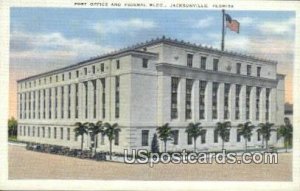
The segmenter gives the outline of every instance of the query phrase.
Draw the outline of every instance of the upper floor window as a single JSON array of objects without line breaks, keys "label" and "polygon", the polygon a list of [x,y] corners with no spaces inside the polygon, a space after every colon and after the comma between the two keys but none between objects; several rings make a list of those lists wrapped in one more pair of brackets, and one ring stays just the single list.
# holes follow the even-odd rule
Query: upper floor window
[{"label": "upper floor window", "polygon": [[62,81],[64,81],[64,74],[62,74]]},{"label": "upper floor window", "polygon": [[48,78],[51,80],[49,80],[51,84],[52,82],[52,77]]},{"label": "upper floor window", "polygon": [[149,134],[149,130],[142,130],[142,146],[148,146],[148,140]]},{"label": "upper floor window", "polygon": [[69,72],[69,79],[71,79],[71,72]]},{"label": "upper floor window", "polygon": [[260,77],[261,75],[261,67],[257,67],[257,77]]},{"label": "upper floor window", "polygon": [[213,59],[213,69],[214,71],[218,71],[218,67],[219,59]]},{"label": "upper floor window", "polygon": [[192,67],[193,63],[193,54],[187,54],[187,65],[188,67]]},{"label": "upper floor window", "polygon": [[250,76],[251,74],[251,65],[247,65],[247,75]]},{"label": "upper floor window", "polygon": [[203,56],[201,56],[201,61],[200,65],[201,63],[200,68],[204,70],[206,69],[206,64],[207,58]]},{"label": "upper floor window", "polygon": [[236,66],[236,72],[237,74],[241,74],[241,63],[237,63]]},{"label": "upper floor window", "polygon": [[101,63],[101,72],[104,72],[104,63]]},{"label": "upper floor window", "polygon": [[94,75],[96,70],[95,67],[95,66],[92,66],[92,71]]},{"label": "upper floor window", "polygon": [[84,68],[84,74],[87,75],[87,68]]},{"label": "upper floor window", "polygon": [[77,79],[79,76],[79,71],[77,69],[76,74]]},{"label": "upper floor window", "polygon": [[143,58],[143,68],[147,68],[148,66],[148,59]]},{"label": "upper floor window", "polygon": [[119,69],[120,69],[120,61],[118,60],[116,60],[116,68]]}]

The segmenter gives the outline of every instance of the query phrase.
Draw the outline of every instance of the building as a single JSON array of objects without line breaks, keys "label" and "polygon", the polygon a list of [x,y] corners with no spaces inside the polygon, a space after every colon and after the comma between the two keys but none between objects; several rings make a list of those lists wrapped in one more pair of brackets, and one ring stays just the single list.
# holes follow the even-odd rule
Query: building
[{"label": "building", "polygon": [[[230,139],[224,144],[226,148],[241,148],[245,145],[243,139],[237,131],[237,124],[251,121],[256,127],[259,123],[268,121],[278,126],[283,123],[284,113],[284,75],[277,74],[277,62],[262,59],[232,52],[222,51],[163,37],[157,39],[138,44],[118,51],[97,57],[66,67],[26,78],[18,81],[18,116],[19,120],[18,135],[18,140],[69,146],[73,148],[80,148],[80,138],[76,138],[73,131],[75,122],[96,122],[100,120],[104,122],[118,123],[121,130],[114,142],[113,150],[120,153],[125,149],[150,148],[152,139],[157,127],[168,122],[174,131],[174,140],[168,142],[168,150],[193,149],[192,141],[184,131],[189,122],[201,122],[207,133],[196,141],[198,149],[220,150],[221,140],[214,131],[217,122],[231,121]],[[254,147],[261,145],[262,136],[255,131],[248,145]],[[109,146],[107,137],[99,135],[98,150],[108,150]],[[272,132],[269,145],[276,144],[276,133]],[[84,146],[88,148],[91,142],[89,138],[85,137]]]}]

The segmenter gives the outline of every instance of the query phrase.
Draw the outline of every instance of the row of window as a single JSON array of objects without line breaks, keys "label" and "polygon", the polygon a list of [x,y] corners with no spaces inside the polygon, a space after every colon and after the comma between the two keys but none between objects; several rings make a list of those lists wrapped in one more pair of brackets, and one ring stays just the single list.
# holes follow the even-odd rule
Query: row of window
[{"label": "row of window", "polygon": [[[75,89],[74,95],[71,90],[71,85],[57,87],[28,92],[20,94],[19,103],[19,115],[20,119],[45,119],[49,119],[66,118],[71,119],[71,104],[74,104],[71,101],[72,95],[75,100],[74,111],[76,120],[79,116],[79,84],[75,84]],[[88,96],[89,89],[88,82],[83,82],[84,92],[84,105],[83,103],[84,111],[84,117],[87,118],[89,117],[88,110],[89,112],[89,99],[92,99],[93,107],[92,118],[97,119],[97,85],[96,80],[91,80],[93,97]],[[116,76],[115,79],[116,92],[115,93],[115,102],[116,108],[115,117],[119,119],[120,113],[120,80],[119,76]],[[105,78],[101,78],[100,82],[102,86],[102,99],[100,100],[102,104],[101,108],[102,112],[102,118],[105,119],[105,107],[106,101],[105,97],[106,93],[105,82]],[[60,103],[60,115],[59,117],[58,106]],[[52,111],[54,108],[54,115],[52,115]],[[67,112],[65,117],[65,108]],[[65,101],[65,96],[68,98]],[[45,111],[48,110],[48,112]]]},{"label": "row of window", "polygon": [[[141,133],[141,145],[144,146],[149,146],[149,141],[151,141],[149,138],[149,130],[142,130]],[[179,135],[179,130],[172,130],[172,144],[177,145],[178,145]],[[186,134],[187,145],[192,145],[193,143],[193,137],[189,135],[191,134]],[[206,142],[206,134],[207,130],[203,130],[206,132],[200,136],[200,140],[201,144],[205,144]],[[216,130],[214,130],[214,135],[213,133],[214,139],[214,143],[218,143],[219,139],[219,136]],[[241,139],[242,135],[240,131],[237,131],[236,134],[236,140],[237,142],[241,142]],[[261,133],[257,132],[256,136],[256,140],[259,141],[261,141],[262,137]],[[225,142],[229,142],[230,140],[230,131],[229,134],[228,139],[225,140]],[[247,140],[250,142],[251,142],[251,137]]]},{"label": "row of window", "polygon": [[[241,84],[235,84],[235,119],[238,120],[240,119],[240,108],[241,104],[240,103],[241,99],[245,99],[246,105],[246,120],[250,120],[250,98],[251,92],[255,87],[246,86],[246,97],[241,97]],[[171,77],[171,119],[178,119],[178,99],[179,77]],[[195,80],[190,79],[186,79],[186,86],[185,116],[186,120],[192,119],[192,106],[193,104],[191,99],[192,95],[193,84]],[[201,80],[199,82],[199,119],[205,119],[205,101],[207,81]],[[212,119],[218,119],[218,100],[219,82],[212,82],[212,98],[211,96],[212,104]],[[224,83],[224,119],[230,119],[229,99],[230,87],[234,84]],[[261,87],[256,87],[256,116],[256,120],[259,120],[259,112],[260,108],[259,107],[260,101]],[[266,120],[270,119],[269,118],[269,113],[270,105],[269,107],[270,88],[266,88]]]},{"label": "row of window", "polygon": [[[80,72],[81,71],[77,70],[74,72],[68,72],[67,74],[63,73],[61,74],[48,77],[44,77],[43,79],[39,79],[34,81],[21,83],[21,90],[23,87],[27,88],[27,87],[31,88],[32,87],[36,87],[38,83],[38,85],[46,84],[47,82],[52,83],[55,79],[55,82],[58,82],[65,81],[68,77],[69,81],[70,79],[79,78]],[[142,67],[144,68],[148,68],[148,64],[149,60],[145,58],[143,58],[142,61]],[[116,60],[115,63],[115,67],[117,70],[120,69],[120,60]],[[104,63],[100,63],[100,71],[103,72],[105,71],[105,67]],[[92,74],[96,74],[96,65],[93,65],[91,69]],[[83,75],[87,75],[88,73],[88,68],[86,67],[84,68],[83,69]],[[99,72],[99,68],[97,71]],[[67,77],[65,77],[66,75]]]},{"label": "row of window", "polygon": [[[57,139],[70,141],[71,139],[71,128],[57,127],[45,127],[27,126],[19,126],[18,133],[19,136],[30,137],[46,138],[51,139]],[[119,132],[117,132],[115,136],[114,143],[115,145],[119,145]],[[105,145],[105,136],[104,134],[100,134],[101,138],[100,143],[101,145]],[[78,137],[73,132],[73,139],[74,141],[78,141]],[[92,135],[91,138],[93,142],[94,137]]]},{"label": "row of window", "polygon": [[[207,69],[207,57],[205,56],[201,56],[200,61],[200,69],[205,70]],[[193,54],[189,54],[191,53],[187,54],[187,66],[189,67],[193,67]],[[215,58],[213,60],[213,71],[219,71],[219,59]],[[236,74],[241,74],[241,68],[242,64],[240,63],[236,63]],[[247,65],[247,75],[250,76],[252,75],[252,67],[251,65]],[[256,72],[256,76],[259,77],[261,76],[261,68],[262,67],[258,66]]]}]

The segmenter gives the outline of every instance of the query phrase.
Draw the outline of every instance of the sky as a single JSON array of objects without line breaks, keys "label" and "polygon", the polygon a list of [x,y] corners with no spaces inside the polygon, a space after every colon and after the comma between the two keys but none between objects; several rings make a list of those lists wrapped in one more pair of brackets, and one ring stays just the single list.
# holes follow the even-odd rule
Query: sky
[{"label": "sky", "polygon": [[[82,9],[60,8],[11,8],[10,24],[10,104],[10,116],[16,116],[17,101],[16,80],[29,76],[76,63],[80,61],[134,44],[163,36],[198,44],[220,48],[222,20],[222,14],[220,10],[184,10],[110,9]],[[286,74],[286,87],[285,98],[286,102],[293,103],[292,90],[292,79],[295,39],[295,12],[289,11],[241,11],[232,10],[225,12],[240,23],[240,34],[227,30],[225,38],[225,50],[235,51],[259,57],[278,61],[278,73]]]}]

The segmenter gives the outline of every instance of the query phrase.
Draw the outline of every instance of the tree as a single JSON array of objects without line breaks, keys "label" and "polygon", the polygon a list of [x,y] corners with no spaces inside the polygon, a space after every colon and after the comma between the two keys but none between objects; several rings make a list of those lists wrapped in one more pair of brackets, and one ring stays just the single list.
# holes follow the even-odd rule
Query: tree
[{"label": "tree", "polygon": [[293,134],[293,128],[292,124],[291,124],[289,119],[286,117],[285,116],[284,121],[285,124],[280,126],[280,127],[277,131],[278,135],[278,139],[282,137],[284,138],[284,144],[286,152],[287,152],[288,145],[291,145]]},{"label": "tree", "polygon": [[272,128],[274,124],[272,123],[267,122],[265,123],[260,123],[259,125],[259,129],[256,131],[259,132],[262,136],[265,141],[267,151],[268,149],[268,142],[270,138],[271,134],[271,131],[275,131],[275,129],[272,129]]},{"label": "tree", "polygon": [[231,125],[232,124],[228,121],[224,122],[218,122],[216,127],[215,129],[217,134],[219,134],[217,135],[221,137],[222,141],[222,151],[224,148],[224,141],[229,139]]},{"label": "tree", "polygon": [[120,132],[121,130],[118,126],[117,122],[116,124],[115,122],[112,126],[110,123],[106,123],[102,126],[105,127],[104,132],[103,130],[103,134],[107,136],[109,140],[110,146],[110,160],[112,160],[112,141],[116,138],[116,134]]},{"label": "tree", "polygon": [[172,135],[171,126],[170,128],[168,123],[165,124],[157,128],[158,135],[161,141],[162,140],[164,143],[164,151],[165,153],[167,149],[166,148],[167,142],[168,140],[172,140]]},{"label": "tree", "polygon": [[83,144],[84,138],[84,134],[88,134],[88,130],[87,132],[88,127],[88,123],[84,123],[79,122],[75,123],[76,128],[74,129],[75,135],[76,137],[81,136],[81,150],[83,150]]},{"label": "tree", "polygon": [[18,124],[17,120],[13,117],[11,117],[8,121],[8,133],[9,137],[13,136],[17,136],[17,130]]},{"label": "tree", "polygon": [[205,129],[204,131],[200,125],[202,123],[189,123],[189,125],[187,127],[185,132],[189,134],[188,135],[192,137],[194,142],[194,152],[196,152],[196,141],[198,137],[205,134],[206,133]]},{"label": "tree", "polygon": [[152,140],[151,147],[151,152],[154,153],[159,153],[159,146],[158,141],[157,134],[155,133]]},{"label": "tree", "polygon": [[94,142],[94,154],[96,154],[96,151],[98,143],[98,135],[99,133],[103,133],[104,127],[103,129],[102,122],[103,121],[99,121],[95,124],[93,123],[89,123],[89,127],[88,129],[91,134],[91,139],[93,136]]},{"label": "tree", "polygon": [[247,151],[247,143],[248,139],[250,139],[252,135],[252,130],[254,129],[254,125],[251,124],[251,122],[247,122],[243,124],[239,124],[238,127],[238,129],[243,137],[244,137],[245,143],[245,151]]}]

